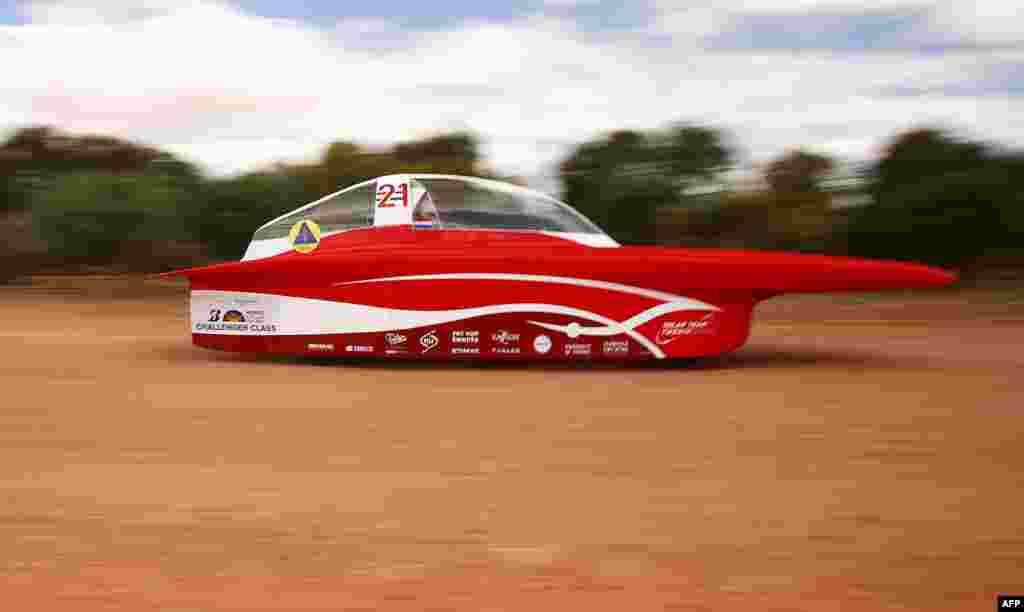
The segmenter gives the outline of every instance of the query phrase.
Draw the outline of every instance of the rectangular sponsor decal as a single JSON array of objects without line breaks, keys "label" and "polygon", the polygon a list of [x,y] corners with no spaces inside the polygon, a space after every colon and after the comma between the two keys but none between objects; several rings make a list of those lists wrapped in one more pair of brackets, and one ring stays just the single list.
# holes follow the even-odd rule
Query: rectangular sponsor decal
[{"label": "rectangular sponsor decal", "polygon": [[276,319],[275,302],[271,296],[253,296],[234,294],[230,292],[211,292],[198,295],[193,293],[191,297],[191,325],[193,333],[209,333],[250,335],[276,334],[279,330]]},{"label": "rectangular sponsor decal", "polygon": [[472,344],[474,345],[479,344],[480,338],[480,332],[477,330],[453,330],[450,335],[451,343],[456,345],[463,344]]},{"label": "rectangular sponsor decal", "polygon": [[456,355],[480,355],[480,347],[474,347],[456,346],[451,348],[451,354]]},{"label": "rectangular sponsor decal", "polygon": [[668,345],[682,337],[696,335],[708,335],[716,333],[718,320],[714,312],[703,315],[699,318],[682,320],[672,319],[663,322],[658,330],[655,341],[660,346]]},{"label": "rectangular sponsor decal", "polygon": [[602,350],[604,355],[623,355],[628,354],[630,350],[629,343],[627,340],[607,340],[602,343]]},{"label": "rectangular sponsor decal", "polygon": [[421,348],[420,352],[424,354],[436,348],[440,343],[439,337],[436,329],[431,329],[431,330],[420,335],[418,342]]},{"label": "rectangular sponsor decal", "polygon": [[568,343],[564,345],[564,354],[567,356],[590,356],[592,352],[592,345],[588,343]]},{"label": "rectangular sponsor decal", "polygon": [[491,352],[494,354],[521,354],[521,349],[519,345],[521,337],[521,333],[512,332],[501,328],[490,336],[492,344]]},{"label": "rectangular sponsor decal", "polygon": [[409,338],[408,334],[403,332],[389,332],[384,334],[384,349],[385,353],[391,355],[410,352],[407,345]]},{"label": "rectangular sponsor decal", "polygon": [[505,346],[501,347],[492,347],[492,353],[499,354],[520,354],[521,351],[520,347],[510,347]]},{"label": "rectangular sponsor decal", "polygon": [[521,335],[518,333],[509,332],[508,330],[499,330],[493,334],[492,333],[491,340],[496,344],[506,346],[519,343]]},{"label": "rectangular sponsor decal", "polygon": [[335,345],[330,343],[307,343],[307,349],[311,351],[324,352],[334,352],[335,348]]},{"label": "rectangular sponsor decal", "polygon": [[261,324],[264,323],[265,317],[265,310],[244,310],[243,314],[246,320],[251,323],[257,323]]}]

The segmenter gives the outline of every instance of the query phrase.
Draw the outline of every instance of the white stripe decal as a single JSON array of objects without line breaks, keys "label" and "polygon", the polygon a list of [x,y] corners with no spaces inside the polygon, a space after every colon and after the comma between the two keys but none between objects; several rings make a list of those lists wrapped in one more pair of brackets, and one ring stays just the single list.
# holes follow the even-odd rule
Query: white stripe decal
[{"label": "white stripe decal", "polygon": [[599,248],[613,248],[621,246],[613,239],[605,234],[595,234],[575,232],[561,232],[541,231],[542,234],[570,241],[579,244]]},{"label": "white stripe decal", "polygon": [[[652,297],[654,293],[671,299],[620,322],[584,309],[545,303],[498,304],[457,310],[405,310],[326,300],[256,293],[194,290],[191,295],[191,317],[194,332],[198,324],[208,321],[208,313],[224,303],[249,302],[257,305],[273,320],[275,330],[257,335],[308,335],[374,333],[438,325],[486,315],[517,313],[540,313],[570,316],[601,324],[601,327],[583,327],[576,324],[563,326],[534,321],[528,323],[573,337],[580,335],[603,336],[625,334],[646,348],[657,358],[662,359],[666,355],[657,345],[636,330],[640,325],[668,313],[688,310],[719,311],[718,307],[693,299],[625,285],[573,278],[509,274],[450,274],[442,275],[398,277],[337,284],[347,284],[391,280],[418,280],[444,278],[502,280],[534,280],[600,288]],[[252,333],[244,330],[201,330],[197,333],[239,335]]]},{"label": "white stripe decal", "polygon": [[621,323],[617,323],[613,326],[597,327],[587,327],[553,324],[529,320],[528,323],[553,331],[563,333],[571,337],[582,335],[587,336],[610,336],[622,333],[629,333],[625,330],[633,330],[647,322],[668,313],[686,310],[701,310],[682,305],[678,302],[670,302],[648,309]]},{"label": "white stripe decal", "polygon": [[[288,252],[293,250],[287,236],[282,238],[251,240],[244,253],[241,261],[249,261],[266,258]],[[607,235],[565,232],[539,232],[541,234],[562,239],[587,246],[598,248],[607,248],[617,247],[621,246]],[[349,228],[321,233],[321,239],[356,230],[371,229],[371,226]],[[488,231],[530,233],[532,230],[485,230]],[[440,228],[447,232],[466,231],[478,231],[471,229],[464,230],[460,228]],[[433,231],[439,229],[431,226]]]},{"label": "white stripe decal", "polygon": [[666,302],[676,302],[688,304],[688,309],[718,311],[718,307],[690,298],[665,292],[611,282],[570,277],[524,274],[492,273],[448,273],[442,274],[397,276],[336,283],[337,286],[398,281],[433,280],[504,280],[534,282],[569,285],[594,288],[641,296]]}]

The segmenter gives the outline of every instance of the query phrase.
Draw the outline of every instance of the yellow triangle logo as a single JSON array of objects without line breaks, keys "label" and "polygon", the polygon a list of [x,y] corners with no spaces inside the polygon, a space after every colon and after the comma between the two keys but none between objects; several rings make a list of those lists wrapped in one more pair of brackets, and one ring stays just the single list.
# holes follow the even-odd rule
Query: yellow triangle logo
[{"label": "yellow triangle logo", "polygon": [[294,224],[289,233],[289,241],[292,248],[301,253],[308,253],[316,250],[320,242],[321,230],[317,223],[311,220],[303,220]]}]

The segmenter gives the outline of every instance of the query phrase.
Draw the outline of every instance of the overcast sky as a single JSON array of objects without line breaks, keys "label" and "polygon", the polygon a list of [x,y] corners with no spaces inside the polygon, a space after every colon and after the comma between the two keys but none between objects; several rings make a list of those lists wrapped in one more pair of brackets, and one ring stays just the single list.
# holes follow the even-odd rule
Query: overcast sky
[{"label": "overcast sky", "polygon": [[483,139],[485,155],[499,171],[534,177],[547,175],[573,144],[613,129],[658,127],[674,121],[692,121],[726,128],[745,157],[762,161],[795,145],[852,158],[869,157],[897,129],[927,123],[951,126],[965,135],[1020,147],[1024,139],[1024,29],[1018,0],[919,1],[915,0],[726,0],[710,3],[658,0],[522,0],[504,3],[475,0],[138,0],[0,0],[0,136],[17,126],[44,123],[72,131],[113,134],[168,148],[219,174],[251,169],[271,161],[311,159],[330,141],[344,138],[376,146],[453,129],[471,129]]}]

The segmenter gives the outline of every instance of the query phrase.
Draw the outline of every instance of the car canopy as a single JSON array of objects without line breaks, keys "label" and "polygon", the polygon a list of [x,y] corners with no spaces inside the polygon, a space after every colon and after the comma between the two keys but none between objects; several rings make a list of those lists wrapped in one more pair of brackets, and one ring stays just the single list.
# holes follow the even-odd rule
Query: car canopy
[{"label": "car canopy", "polygon": [[402,174],[385,176],[348,187],[268,222],[256,231],[243,260],[257,259],[300,248],[304,241],[313,242],[338,233],[361,228],[408,225],[419,229],[469,229],[531,231],[560,235],[594,246],[618,246],[601,229],[570,207],[547,195],[511,184],[486,179],[449,175],[427,174]]}]

